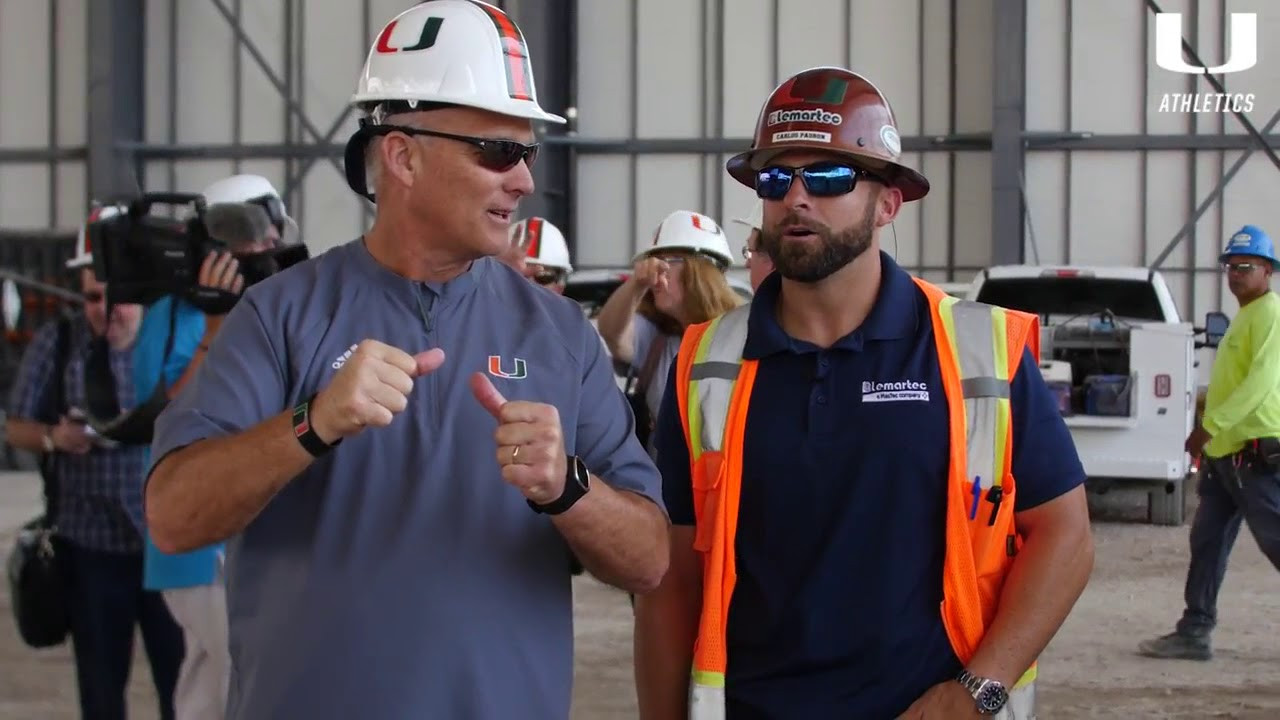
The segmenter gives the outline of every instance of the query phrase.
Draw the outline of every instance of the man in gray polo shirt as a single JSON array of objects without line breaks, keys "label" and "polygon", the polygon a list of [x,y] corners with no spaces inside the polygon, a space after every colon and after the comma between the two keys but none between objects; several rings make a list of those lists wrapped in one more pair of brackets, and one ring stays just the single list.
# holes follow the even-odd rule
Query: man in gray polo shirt
[{"label": "man in gray polo shirt", "polygon": [[[459,0],[431,0],[403,13],[384,29],[368,59],[355,100],[367,115],[346,154],[349,182],[358,193],[376,195],[377,219],[366,235],[251,287],[227,317],[199,372],[159,419],[145,503],[151,535],[161,551],[181,551],[228,539],[227,586],[232,667],[229,718],[405,718],[568,718],[572,672],[571,550],[596,577],[631,592],[647,592],[658,585],[668,565],[667,527],[657,472],[635,438],[632,420],[596,334],[572,301],[543,291],[492,257],[507,248],[507,226],[520,198],[532,192],[532,120],[559,120],[537,106],[522,40],[510,19],[491,6]],[[450,86],[462,65],[470,81]]]}]

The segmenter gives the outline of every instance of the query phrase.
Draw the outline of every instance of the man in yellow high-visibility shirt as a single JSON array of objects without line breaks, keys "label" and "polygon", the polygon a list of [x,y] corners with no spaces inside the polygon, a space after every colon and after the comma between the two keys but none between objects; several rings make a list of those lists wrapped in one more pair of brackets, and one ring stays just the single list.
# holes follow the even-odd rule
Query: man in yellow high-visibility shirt
[{"label": "man in yellow high-visibility shirt", "polygon": [[1139,652],[1150,657],[1207,660],[1212,657],[1210,635],[1216,623],[1216,600],[1241,522],[1245,520],[1266,557],[1280,570],[1280,296],[1270,290],[1271,275],[1280,265],[1271,240],[1258,226],[1246,225],[1230,239],[1221,257],[1231,290],[1241,309],[1220,344],[1211,375],[1202,422],[1187,438],[1186,449],[1194,458],[1202,455],[1199,504],[1190,532],[1191,558],[1185,589],[1186,610],[1173,633],[1140,643]]}]

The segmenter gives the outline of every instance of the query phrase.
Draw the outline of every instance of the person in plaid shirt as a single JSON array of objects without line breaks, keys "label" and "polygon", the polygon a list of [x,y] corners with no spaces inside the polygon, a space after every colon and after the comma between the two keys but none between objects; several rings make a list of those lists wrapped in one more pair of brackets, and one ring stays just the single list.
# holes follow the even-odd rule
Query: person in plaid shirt
[{"label": "person in plaid shirt", "polygon": [[[132,379],[131,352],[141,319],[140,305],[117,305],[107,317],[104,285],[94,278],[82,233],[78,251],[67,267],[78,269],[86,306],[69,319],[65,373],[56,379],[58,320],[41,326],[26,349],[12,386],[6,435],[13,446],[32,451],[52,453],[57,490],[56,500],[57,548],[65,580],[82,716],[96,720],[125,720],[125,696],[131,664],[135,626],[140,625],[159,698],[162,719],[173,719],[172,695],[184,652],[183,635],[158,592],[143,590],[142,487],[147,445],[112,446],[92,434],[79,409],[85,407],[84,367],[92,339],[106,337],[120,408],[137,405]],[[57,383],[61,383],[65,408],[56,407]]]}]

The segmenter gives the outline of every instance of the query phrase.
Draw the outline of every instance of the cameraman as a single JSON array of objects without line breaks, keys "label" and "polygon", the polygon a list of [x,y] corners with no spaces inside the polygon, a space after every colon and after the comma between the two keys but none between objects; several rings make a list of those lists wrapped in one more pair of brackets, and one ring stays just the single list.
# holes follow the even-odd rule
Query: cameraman
[{"label": "cameraman", "polygon": [[[146,534],[145,588],[161,591],[174,617],[184,632],[186,651],[174,694],[176,720],[198,720],[224,717],[230,667],[227,632],[227,614],[222,568],[224,557],[222,544],[176,555],[161,554]],[[204,223],[208,235],[225,246],[225,251],[211,252],[204,258],[197,278],[201,293],[216,297],[221,290],[227,310],[252,279],[270,273],[272,253],[297,232],[275,188],[264,178],[254,175],[235,175],[210,184],[203,193],[207,206]],[[176,396],[202,362],[209,343],[216,335],[226,312],[202,311],[185,298],[167,296],[153,303],[145,313],[134,357],[135,385]]]},{"label": "cameraman", "polygon": [[[160,718],[173,718],[172,695],[183,654],[182,635],[160,594],[143,589],[142,486],[148,451],[144,444],[112,444],[95,434],[85,420],[89,407],[86,368],[98,348],[104,351],[118,404],[131,409],[143,395],[132,386],[130,362],[143,308],[135,304],[107,304],[107,286],[95,277],[86,229],[82,225],[74,257],[66,264],[79,275],[85,306],[65,320],[53,320],[39,329],[25,350],[11,390],[7,437],[12,446],[44,454],[56,518],[56,557],[63,580],[82,719],[123,720],[136,629],[140,627],[157,692]],[[119,214],[115,205],[96,209],[89,224]]]}]

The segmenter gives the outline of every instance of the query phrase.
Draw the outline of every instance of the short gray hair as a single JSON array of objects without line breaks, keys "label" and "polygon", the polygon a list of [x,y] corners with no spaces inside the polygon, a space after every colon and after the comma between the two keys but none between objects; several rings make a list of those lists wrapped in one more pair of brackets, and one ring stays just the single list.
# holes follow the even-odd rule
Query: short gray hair
[{"label": "short gray hair", "polygon": [[[383,139],[382,135],[374,135],[369,139],[364,151],[365,181],[366,187],[369,192],[376,196],[382,181],[382,168],[378,150]],[[418,129],[424,129],[417,113],[401,113],[380,118],[379,125],[393,125]]]}]

